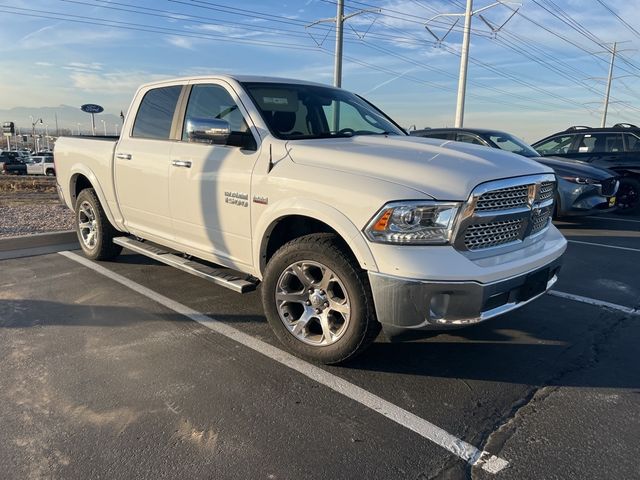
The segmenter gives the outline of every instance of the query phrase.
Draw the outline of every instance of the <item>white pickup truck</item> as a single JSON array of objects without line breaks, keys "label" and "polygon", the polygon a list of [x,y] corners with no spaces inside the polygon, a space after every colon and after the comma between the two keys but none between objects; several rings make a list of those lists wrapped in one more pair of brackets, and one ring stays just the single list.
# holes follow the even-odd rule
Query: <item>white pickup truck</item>
[{"label": "white pickup truck", "polygon": [[60,138],[54,147],[59,194],[76,215],[78,236],[85,255],[96,260],[114,258],[124,247],[241,292],[251,291],[260,283],[265,314],[277,337],[295,354],[324,363],[341,363],[363,350],[383,328],[391,337],[407,331],[453,328],[473,324],[513,310],[540,296],[555,283],[567,241],[550,222],[556,180],[550,169],[521,156],[463,143],[411,137],[391,119],[363,98],[343,90],[304,81],[242,76],[210,76],[158,82],[141,86],[133,99],[119,138]]}]

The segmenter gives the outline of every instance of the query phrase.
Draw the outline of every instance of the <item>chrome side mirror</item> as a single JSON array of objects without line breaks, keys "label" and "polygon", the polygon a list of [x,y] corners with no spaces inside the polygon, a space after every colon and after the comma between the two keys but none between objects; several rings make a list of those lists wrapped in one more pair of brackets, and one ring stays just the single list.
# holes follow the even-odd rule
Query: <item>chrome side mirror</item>
[{"label": "chrome side mirror", "polygon": [[231,134],[231,129],[229,124],[226,120],[190,117],[186,121],[186,131],[189,141],[200,143],[226,145]]}]

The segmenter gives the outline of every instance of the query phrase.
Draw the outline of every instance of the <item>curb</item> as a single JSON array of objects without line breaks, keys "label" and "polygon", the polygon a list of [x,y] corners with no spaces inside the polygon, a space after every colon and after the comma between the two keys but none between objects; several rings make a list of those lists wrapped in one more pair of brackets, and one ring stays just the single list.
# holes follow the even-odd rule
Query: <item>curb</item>
[{"label": "curb", "polygon": [[55,253],[64,250],[74,250],[80,248],[75,230],[56,232],[9,237],[0,239],[0,260],[18,258]]}]

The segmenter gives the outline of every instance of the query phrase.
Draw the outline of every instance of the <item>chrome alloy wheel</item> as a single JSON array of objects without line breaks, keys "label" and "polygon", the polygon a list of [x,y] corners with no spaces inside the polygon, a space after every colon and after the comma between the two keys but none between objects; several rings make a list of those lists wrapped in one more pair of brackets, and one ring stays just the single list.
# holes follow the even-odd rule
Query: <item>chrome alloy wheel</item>
[{"label": "chrome alloy wheel", "polygon": [[275,297],[277,309],[281,320],[290,333],[304,343],[315,346],[328,346],[339,340],[345,333],[349,325],[351,306],[348,295],[343,283],[335,273],[323,264],[312,261],[299,261],[284,269],[277,282]]},{"label": "chrome alloy wheel", "polygon": [[97,231],[98,227],[96,217],[96,213],[92,205],[88,201],[84,201],[80,206],[78,213],[78,227],[81,238],[86,248],[92,249],[95,247],[97,240]]}]

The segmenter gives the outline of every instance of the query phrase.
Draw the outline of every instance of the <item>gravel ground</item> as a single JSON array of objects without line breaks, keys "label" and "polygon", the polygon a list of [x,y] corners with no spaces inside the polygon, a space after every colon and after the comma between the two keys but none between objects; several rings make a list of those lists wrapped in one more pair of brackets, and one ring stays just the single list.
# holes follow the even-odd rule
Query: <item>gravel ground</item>
[{"label": "gravel ground", "polygon": [[30,234],[70,230],[74,229],[74,215],[67,207],[59,202],[55,194],[40,192],[13,192],[11,193],[0,193],[0,238]]}]

